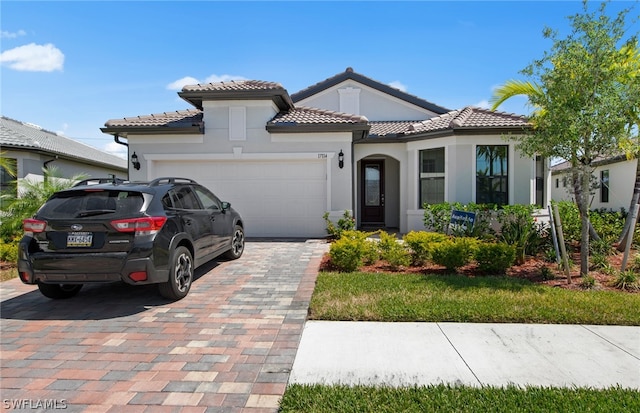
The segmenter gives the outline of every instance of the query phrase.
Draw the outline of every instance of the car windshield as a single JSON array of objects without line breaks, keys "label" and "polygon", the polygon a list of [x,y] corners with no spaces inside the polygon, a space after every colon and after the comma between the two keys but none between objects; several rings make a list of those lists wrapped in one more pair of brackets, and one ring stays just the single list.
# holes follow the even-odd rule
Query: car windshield
[{"label": "car windshield", "polygon": [[111,218],[115,217],[128,216],[139,212],[143,204],[143,197],[141,193],[129,191],[107,190],[84,190],[64,192],[55,195],[39,210],[38,215],[45,218],[54,219],[60,219],[77,218],[107,215]]}]

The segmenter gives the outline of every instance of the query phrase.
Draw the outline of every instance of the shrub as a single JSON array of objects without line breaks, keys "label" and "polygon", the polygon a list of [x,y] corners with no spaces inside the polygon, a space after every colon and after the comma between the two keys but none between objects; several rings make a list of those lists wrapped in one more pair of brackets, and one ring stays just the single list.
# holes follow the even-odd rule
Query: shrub
[{"label": "shrub", "polygon": [[477,244],[477,240],[466,237],[463,237],[452,240],[448,240],[435,244],[431,252],[431,259],[434,263],[446,267],[448,271],[453,271],[469,263],[474,249]]},{"label": "shrub", "polygon": [[411,262],[411,256],[409,252],[402,243],[398,242],[394,234],[389,234],[381,230],[379,245],[381,258],[389,263],[389,265],[395,269],[404,266],[409,266]]},{"label": "shrub", "polygon": [[474,258],[478,265],[479,270],[486,273],[496,274],[505,274],[507,269],[513,265],[516,257],[516,247],[505,243],[479,243],[475,249],[474,254]]},{"label": "shrub", "polygon": [[355,220],[351,214],[350,210],[345,210],[343,217],[338,220],[335,225],[329,218],[329,212],[325,212],[323,218],[326,223],[326,230],[329,235],[337,239],[341,237],[343,231],[349,231],[354,230],[355,226]]},{"label": "shrub", "polygon": [[403,236],[404,241],[411,251],[412,262],[416,265],[421,265],[427,262],[430,258],[430,250],[434,244],[449,239],[445,234],[432,232],[420,231],[411,231]]},{"label": "shrub", "polygon": [[620,289],[628,291],[636,291],[640,289],[640,284],[638,278],[638,274],[630,269],[625,271],[620,271],[613,282],[613,286]]},{"label": "shrub", "polygon": [[0,261],[14,262],[13,263],[17,262],[18,256],[18,244],[19,240],[17,238],[15,241],[8,243],[0,243]]},{"label": "shrub", "polygon": [[[459,236],[471,236],[484,239],[493,239],[495,236],[491,223],[493,218],[493,213],[496,209],[496,205],[479,204],[471,203],[464,205],[460,203],[449,203],[446,202],[438,204],[423,204],[424,211],[423,222],[426,228],[432,231]],[[451,231],[450,226],[451,216],[453,210],[472,212],[476,215],[474,226],[470,229],[464,230],[459,229]]]},{"label": "shrub", "polygon": [[369,263],[377,261],[378,257],[377,249],[375,244],[367,239],[371,234],[365,232],[353,230],[347,230],[342,232],[340,238],[331,244],[329,252],[332,264],[344,271],[348,272],[355,271],[365,263]]},{"label": "shrub", "polygon": [[498,215],[498,220],[501,224],[500,234],[499,238],[505,243],[516,246],[516,263],[523,264],[525,260],[525,255],[532,252],[530,249],[532,245],[540,244],[540,240],[541,236],[532,215],[534,207],[533,205],[506,205]]}]

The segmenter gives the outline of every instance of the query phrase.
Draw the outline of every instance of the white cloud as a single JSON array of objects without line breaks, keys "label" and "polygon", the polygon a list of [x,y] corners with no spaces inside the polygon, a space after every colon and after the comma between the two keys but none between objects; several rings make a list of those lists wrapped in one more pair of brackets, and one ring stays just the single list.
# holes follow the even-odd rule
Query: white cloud
[{"label": "white cloud", "polygon": [[168,84],[166,88],[170,90],[176,90],[181,91],[184,86],[197,84],[199,83],[198,79],[188,76],[187,76],[173,82],[169,84]]},{"label": "white cloud", "polygon": [[229,81],[234,80],[247,80],[245,77],[236,75],[230,75],[226,74],[222,75],[217,75],[213,74],[206,78],[206,83],[213,83]]},{"label": "white cloud", "polygon": [[7,64],[12,69],[20,71],[46,72],[50,72],[58,70],[62,72],[65,55],[57,48],[53,44],[39,45],[32,43],[27,45],[17,47],[0,53],[0,63]]},{"label": "white cloud", "polygon": [[204,82],[201,82],[197,79],[193,77],[189,76],[184,77],[173,82],[167,85],[166,89],[180,91],[184,86],[188,85],[192,85],[204,83],[212,83],[223,82],[233,80],[246,80],[246,78],[241,76],[233,75],[217,75],[213,74],[206,78]]},{"label": "white cloud", "polygon": [[407,87],[399,81],[392,81],[394,82],[390,82],[388,85],[394,88],[401,90],[401,91],[406,93],[407,91]]},{"label": "white cloud", "polygon": [[474,106],[480,108],[486,109],[490,109],[491,105],[489,104],[488,100],[484,99],[486,100],[481,100],[481,101],[473,105]]},{"label": "white cloud", "polygon": [[125,159],[127,158],[127,147],[123,145],[119,144],[114,141],[105,145],[103,149],[105,152],[119,157]]},{"label": "white cloud", "polygon": [[17,32],[13,32],[3,31],[0,32],[0,38],[6,38],[13,39],[21,36],[25,36],[27,34],[26,31],[22,30],[18,30]]}]

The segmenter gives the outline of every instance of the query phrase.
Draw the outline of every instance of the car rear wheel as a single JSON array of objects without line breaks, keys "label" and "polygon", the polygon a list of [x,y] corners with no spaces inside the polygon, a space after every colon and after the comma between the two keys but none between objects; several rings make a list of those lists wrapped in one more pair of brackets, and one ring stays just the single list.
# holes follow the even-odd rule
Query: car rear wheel
[{"label": "car rear wheel", "polygon": [[225,253],[225,257],[231,259],[236,259],[240,258],[244,250],[245,242],[244,232],[241,226],[235,225],[234,231],[231,243],[231,249]]},{"label": "car rear wheel", "polygon": [[81,284],[52,284],[38,283],[38,287],[41,293],[45,296],[52,299],[63,299],[70,298],[74,296],[79,292],[83,285]]},{"label": "car rear wheel", "polygon": [[192,256],[189,250],[185,247],[180,246],[176,249],[173,255],[170,269],[169,280],[165,283],[159,285],[159,291],[162,296],[171,300],[179,300],[185,297],[189,292],[193,279],[194,269]]}]

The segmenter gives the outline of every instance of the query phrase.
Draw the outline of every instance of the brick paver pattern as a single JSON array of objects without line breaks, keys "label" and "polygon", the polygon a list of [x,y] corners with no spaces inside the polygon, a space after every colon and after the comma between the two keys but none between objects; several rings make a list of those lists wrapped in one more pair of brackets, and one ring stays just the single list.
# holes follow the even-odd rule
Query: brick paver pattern
[{"label": "brick paver pattern", "polygon": [[181,301],[169,302],[158,295],[156,286],[128,286],[120,283],[85,286],[77,296],[68,300],[51,300],[44,297],[32,286],[24,285],[15,279],[0,283],[0,361],[0,387],[3,410],[28,409],[35,411],[62,409],[68,412],[277,412],[279,401],[285,390],[302,332],[320,261],[329,246],[321,240],[283,241],[248,242],[243,257],[235,261],[215,260],[198,269],[189,295]]}]

